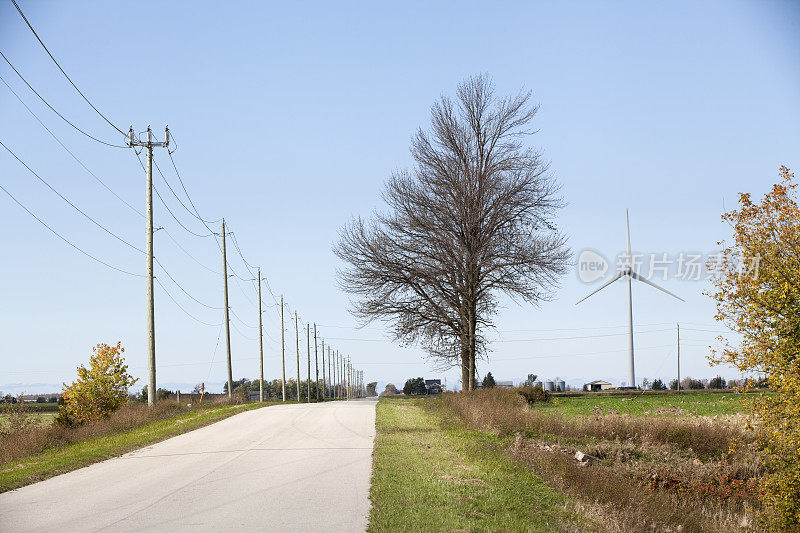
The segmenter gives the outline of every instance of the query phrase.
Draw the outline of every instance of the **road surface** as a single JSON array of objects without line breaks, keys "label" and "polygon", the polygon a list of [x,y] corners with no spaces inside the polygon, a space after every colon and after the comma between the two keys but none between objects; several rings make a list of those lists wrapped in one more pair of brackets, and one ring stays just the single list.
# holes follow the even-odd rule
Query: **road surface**
[{"label": "road surface", "polygon": [[368,496],[375,425],[375,400],[358,400],[311,404],[282,405],[249,411],[120,457],[106,461],[0,495],[0,531],[29,532],[117,532],[121,531],[196,532],[268,531],[339,532],[364,531],[369,509]]}]

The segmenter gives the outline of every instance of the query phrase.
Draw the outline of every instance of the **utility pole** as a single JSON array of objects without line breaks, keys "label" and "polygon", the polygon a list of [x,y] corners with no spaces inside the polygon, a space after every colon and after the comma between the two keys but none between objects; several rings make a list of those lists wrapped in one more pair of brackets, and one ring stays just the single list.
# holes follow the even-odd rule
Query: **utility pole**
[{"label": "utility pole", "polygon": [[310,324],[307,323],[307,403],[311,403],[311,391],[310,368]]},{"label": "utility pole", "polygon": [[286,402],[286,383],[285,360],[285,345],[284,308],[284,299],[282,294],[281,299],[281,345],[282,367],[282,401]]},{"label": "utility pole", "polygon": [[299,403],[301,399],[300,380],[300,370],[299,347],[299,340],[298,317],[297,312],[295,312],[296,339],[296,345],[297,367],[297,380],[296,384],[297,394],[297,400]]},{"label": "utility pole", "polygon": [[257,271],[258,279],[258,310],[259,342],[260,364],[259,396],[259,401],[262,402],[264,401],[263,381],[264,383],[263,361],[263,341],[262,318],[262,308],[261,285],[260,267]]},{"label": "utility pole", "polygon": [[143,142],[134,138],[134,132],[131,124],[128,136],[128,146],[134,148],[139,145],[147,148],[146,180],[146,206],[145,210],[146,228],[146,301],[147,344],[148,392],[148,406],[155,406],[156,397],[155,333],[153,271],[153,199],[152,195],[153,189],[152,171],[153,157],[153,147],[168,147],[169,141],[169,130],[167,125],[165,129],[165,142],[154,142],[150,125],[147,128],[147,140]]},{"label": "utility pole", "polygon": [[325,355],[325,348],[324,339],[321,339],[322,351],[321,349],[322,355],[322,368],[323,372],[322,387],[322,395],[323,401],[327,396],[326,387],[327,389],[326,378]]},{"label": "utility pole", "polygon": [[222,249],[223,267],[224,289],[224,316],[226,335],[227,357],[228,396],[230,399],[232,396],[232,388],[233,382],[232,377],[231,356],[230,333],[229,307],[228,300],[228,280],[227,271],[226,248],[226,241],[225,222],[223,217],[222,222]]},{"label": "utility pole", "polygon": [[317,335],[316,324],[314,324],[315,353],[315,376],[316,394],[316,398],[318,402],[320,400],[319,381],[319,369],[318,350]]},{"label": "utility pole", "polygon": [[334,350],[334,361],[335,371],[334,373],[336,377],[335,388],[335,398],[340,400],[340,392],[341,372],[339,356],[338,350]]},{"label": "utility pole", "polygon": [[677,389],[678,393],[681,389],[680,380],[680,328],[679,323],[676,324],[677,328]]}]

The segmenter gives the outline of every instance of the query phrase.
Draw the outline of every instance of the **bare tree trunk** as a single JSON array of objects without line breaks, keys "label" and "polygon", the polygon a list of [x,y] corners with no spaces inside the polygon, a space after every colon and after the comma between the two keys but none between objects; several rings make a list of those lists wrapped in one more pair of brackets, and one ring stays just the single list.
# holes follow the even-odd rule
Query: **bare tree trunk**
[{"label": "bare tree trunk", "polygon": [[473,298],[470,302],[469,319],[469,360],[470,384],[471,382],[470,390],[475,390],[476,361],[476,347],[477,349],[476,328],[477,317],[476,312],[476,304]]},{"label": "bare tree trunk", "polygon": [[461,340],[461,359],[462,381],[462,391],[467,391],[471,390],[472,381],[469,376],[470,364],[468,345],[466,335],[462,335]]}]

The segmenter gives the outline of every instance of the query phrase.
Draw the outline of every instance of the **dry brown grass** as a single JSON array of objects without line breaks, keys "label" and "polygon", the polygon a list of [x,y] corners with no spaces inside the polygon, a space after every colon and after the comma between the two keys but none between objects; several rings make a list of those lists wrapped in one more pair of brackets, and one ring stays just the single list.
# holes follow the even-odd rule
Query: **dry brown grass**
[{"label": "dry brown grass", "polygon": [[[517,437],[508,452],[526,468],[535,470],[553,486],[573,497],[574,506],[600,522],[607,531],[729,531],[746,530],[753,527],[753,508],[758,508],[757,483],[761,468],[752,446],[752,436],[741,427],[707,417],[665,417],[657,418],[594,414],[575,418],[541,413],[513,390],[489,389],[465,393],[443,395],[443,403],[463,421],[478,429],[501,433],[516,433]],[[577,449],[599,459],[590,465],[580,463],[573,457]]]},{"label": "dry brown grass", "polygon": [[468,394],[447,394],[442,397],[446,405],[473,427],[502,432],[526,432],[532,435],[549,435],[560,437],[583,439],[590,437],[602,440],[632,441],[638,444],[668,444],[681,449],[689,449],[702,456],[722,458],[735,442],[750,442],[753,438],[742,428],[705,418],[661,417],[646,418],[623,415],[597,415],[583,418],[571,418],[550,414],[545,415],[528,406],[526,401],[513,390],[495,388],[475,391]]},{"label": "dry brown grass", "polygon": [[[170,418],[186,412],[190,409],[186,405],[168,401],[158,402],[154,408],[149,408],[147,404],[136,402],[129,403],[113,413],[109,418],[83,425],[72,427],[64,427],[56,423],[46,426],[39,426],[35,422],[33,413],[20,404],[1,404],[0,414],[8,415],[9,422],[0,431],[0,465],[37,454],[51,448],[84,441],[94,438],[113,434],[139,427],[155,421]],[[208,405],[214,405],[228,402],[221,400]]]}]

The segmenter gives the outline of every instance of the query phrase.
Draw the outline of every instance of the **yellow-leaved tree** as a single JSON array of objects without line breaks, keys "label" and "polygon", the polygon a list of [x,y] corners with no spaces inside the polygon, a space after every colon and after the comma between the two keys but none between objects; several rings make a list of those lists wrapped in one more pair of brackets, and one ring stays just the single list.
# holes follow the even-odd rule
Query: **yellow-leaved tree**
[{"label": "yellow-leaved tree", "polygon": [[760,394],[753,404],[753,424],[758,436],[757,441],[766,472],[762,484],[765,527],[784,528],[797,527],[800,522],[800,209],[797,205],[794,176],[787,167],[780,167],[780,180],[760,202],[754,202],[748,193],[740,194],[738,208],[723,215],[723,219],[734,229],[732,242],[721,242],[724,248],[720,261],[715,265],[721,275],[714,280],[715,292],[711,295],[716,303],[716,318],[743,335],[739,346],[728,345],[711,355],[712,362],[730,364],[747,374],[766,377],[770,392]]},{"label": "yellow-leaved tree", "polygon": [[64,404],[60,409],[58,421],[67,425],[80,424],[110,416],[108,415],[129,401],[128,389],[138,381],[131,376],[122,356],[125,350],[119,341],[114,347],[103,343],[93,348],[93,353],[90,358],[88,369],[81,364],[77,369],[78,379],[70,385],[63,383],[63,394]]}]

